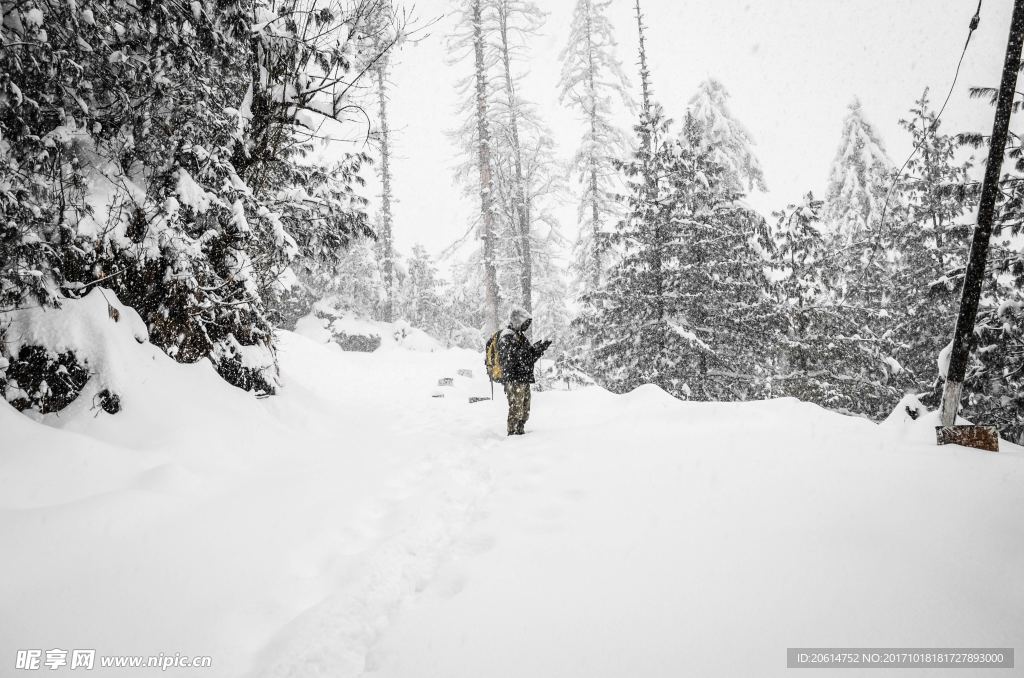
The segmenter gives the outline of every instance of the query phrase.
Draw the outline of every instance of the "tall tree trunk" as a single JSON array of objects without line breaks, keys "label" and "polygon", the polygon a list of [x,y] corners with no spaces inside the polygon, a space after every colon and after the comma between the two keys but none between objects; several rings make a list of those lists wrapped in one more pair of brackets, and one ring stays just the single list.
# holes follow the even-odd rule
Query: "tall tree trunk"
[{"label": "tall tree trunk", "polygon": [[523,308],[532,314],[532,256],[530,218],[522,166],[522,156],[518,125],[518,101],[515,95],[514,82],[511,71],[508,37],[508,0],[503,0],[499,5],[499,27],[501,43],[501,52],[504,74],[507,103],[509,110],[509,123],[515,184],[513,192],[513,218],[516,224],[520,255],[520,283]]},{"label": "tall tree trunk", "polygon": [[391,323],[394,319],[394,262],[391,201],[392,195],[390,160],[390,131],[387,110],[386,76],[387,64],[386,59],[382,59],[376,70],[379,110],[382,194],[381,199],[381,231],[380,235],[382,258],[382,272],[386,294],[383,312],[383,320]]},{"label": "tall tree trunk", "polygon": [[639,40],[639,59],[642,100],[640,131],[641,152],[643,159],[644,201],[647,218],[652,221],[645,227],[651,229],[651,240],[649,264],[651,269],[654,318],[656,326],[655,367],[659,386],[666,387],[659,365],[672,357],[666,355],[667,344],[666,337],[667,324],[665,307],[663,262],[665,234],[658,202],[658,179],[655,167],[656,146],[657,142],[650,93],[650,78],[646,55],[645,30],[639,0],[634,0]]},{"label": "tall tree trunk", "polygon": [[599,241],[599,236],[601,232],[600,211],[598,196],[598,175],[597,158],[595,154],[594,141],[597,135],[597,94],[595,82],[595,72],[593,36],[591,12],[592,6],[588,1],[586,19],[587,51],[588,66],[587,75],[587,83],[590,99],[589,121],[590,125],[591,143],[589,153],[589,179],[591,195],[592,227],[591,255],[593,264],[591,285],[594,292],[600,287],[602,270],[601,259],[601,245]]},{"label": "tall tree trunk", "polygon": [[480,185],[485,297],[488,316],[488,333],[495,331],[500,326],[498,313],[500,300],[495,260],[496,244],[495,222],[493,203],[493,186],[489,127],[487,113],[487,85],[482,18],[482,0],[475,0],[472,6],[476,79],[478,150],[478,165]]},{"label": "tall tree trunk", "polygon": [[646,127],[650,120],[651,112],[649,73],[646,56],[645,36],[641,10],[639,0],[635,0],[635,8],[639,40],[639,64],[640,68],[642,100],[641,105],[641,145],[650,152],[650,134]]}]

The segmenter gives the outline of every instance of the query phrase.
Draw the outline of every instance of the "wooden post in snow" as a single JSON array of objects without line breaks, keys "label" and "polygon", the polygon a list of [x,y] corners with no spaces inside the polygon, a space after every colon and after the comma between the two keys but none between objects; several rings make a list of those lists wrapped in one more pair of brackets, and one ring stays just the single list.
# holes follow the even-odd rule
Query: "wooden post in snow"
[{"label": "wooden post in snow", "polygon": [[942,401],[941,423],[945,427],[955,426],[971,344],[985,271],[988,248],[992,233],[996,198],[1024,37],[1024,0],[1015,0],[999,92],[987,163],[979,206],[977,227],[974,232],[963,284],[961,301],[955,328]]}]

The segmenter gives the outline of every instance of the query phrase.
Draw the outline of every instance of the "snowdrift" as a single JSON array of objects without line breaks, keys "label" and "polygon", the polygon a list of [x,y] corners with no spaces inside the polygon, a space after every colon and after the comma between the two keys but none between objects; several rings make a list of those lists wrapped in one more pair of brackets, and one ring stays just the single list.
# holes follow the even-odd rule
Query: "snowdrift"
[{"label": "snowdrift", "polygon": [[[999,454],[934,445],[930,420],[895,416],[881,426],[789,399],[735,404],[683,403],[650,385],[618,397],[597,388],[536,393],[527,437],[505,438],[503,397],[469,405],[467,397],[490,395],[479,353],[457,350],[341,351],[311,326],[279,334],[283,387],[276,397],[257,399],[224,383],[208,362],[182,366],[138,338],[131,320],[101,325],[118,366],[102,384],[122,394],[122,411],[112,417],[83,399],[67,411],[30,418],[0,405],[0,540],[9,546],[0,565],[0,673],[11,673],[17,649],[95,649],[98,656],[209,655],[218,678],[479,676],[784,675],[786,646],[1013,646],[1024,630],[1024,451],[1007,443]],[[93,676],[196,675],[197,669],[105,669],[97,664]]]},{"label": "snowdrift", "polygon": [[350,312],[341,311],[329,305],[320,303],[314,306],[314,311],[297,321],[295,332],[319,343],[330,342],[347,351],[370,352],[378,350],[389,350],[397,348],[429,352],[443,350],[443,346],[435,339],[420,329],[412,327],[407,321],[385,322],[361,318]]}]

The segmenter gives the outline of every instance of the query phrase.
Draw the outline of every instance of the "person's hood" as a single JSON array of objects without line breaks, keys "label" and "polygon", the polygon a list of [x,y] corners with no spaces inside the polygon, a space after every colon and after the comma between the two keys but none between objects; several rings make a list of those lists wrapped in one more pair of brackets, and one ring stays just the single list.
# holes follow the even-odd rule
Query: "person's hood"
[{"label": "person's hood", "polygon": [[524,308],[516,307],[511,311],[509,325],[514,330],[523,330],[532,320],[532,316]]}]

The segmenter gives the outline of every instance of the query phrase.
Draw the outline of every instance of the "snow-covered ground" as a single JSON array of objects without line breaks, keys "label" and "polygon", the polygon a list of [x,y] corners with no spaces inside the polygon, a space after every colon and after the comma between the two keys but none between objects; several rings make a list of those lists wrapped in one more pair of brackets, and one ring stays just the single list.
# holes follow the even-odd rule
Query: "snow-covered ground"
[{"label": "snow-covered ground", "polygon": [[[468,404],[468,396],[489,394],[479,354],[467,351],[425,351],[387,345],[375,354],[342,353],[306,326],[304,334],[281,332],[282,392],[262,401],[224,384],[207,364],[180,366],[147,344],[119,343],[121,412],[113,417],[82,404],[36,421],[0,405],[0,676],[30,674],[13,670],[17,649],[95,649],[98,655],[210,655],[212,669],[93,669],[95,676],[208,675],[223,678],[474,677],[772,676],[786,674],[786,647],[1013,647],[1024,633],[1024,450],[1005,443],[999,454],[933,445],[932,422],[895,419],[880,426],[792,400],[738,404],[684,404],[649,386],[619,397],[597,389],[536,393],[527,437],[505,438],[503,401]],[[460,367],[474,370],[474,379],[455,376]],[[899,676],[942,674],[901,669]],[[449,375],[455,386],[436,386]]]}]

